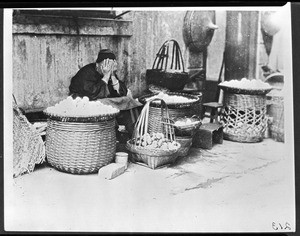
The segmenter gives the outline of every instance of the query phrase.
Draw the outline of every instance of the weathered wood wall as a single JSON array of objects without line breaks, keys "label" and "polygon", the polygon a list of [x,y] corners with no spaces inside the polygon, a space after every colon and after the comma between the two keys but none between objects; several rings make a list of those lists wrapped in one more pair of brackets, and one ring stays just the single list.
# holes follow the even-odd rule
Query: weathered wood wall
[{"label": "weathered wood wall", "polygon": [[[186,11],[132,11],[123,16],[122,20],[93,19],[68,17],[54,18],[50,16],[45,17],[39,16],[14,20],[13,25],[13,92],[20,106],[27,110],[42,109],[59,101],[67,96],[71,77],[83,66],[96,60],[98,51],[102,48],[110,48],[117,54],[120,79],[124,79],[135,97],[142,95],[147,88],[144,73],[151,68],[158,50],[166,40],[175,39],[180,45],[186,65],[188,54],[183,41],[182,33],[183,21]],[[215,32],[211,43],[208,47],[207,70],[207,78],[211,80],[217,80],[222,60],[222,55],[225,43],[226,20],[226,11],[216,11],[216,24],[220,27]]]},{"label": "weathered wood wall", "polygon": [[[130,67],[131,75],[129,83],[129,88],[137,93],[134,94],[138,95],[142,94],[146,87],[145,73],[147,69],[151,69],[157,53],[164,42],[170,39],[175,39],[179,44],[184,55],[185,47],[182,34],[183,19],[186,11],[133,11],[123,17],[128,20],[132,19],[133,24],[133,34],[130,40],[130,44],[131,68]],[[138,90],[134,88],[140,88]]]},{"label": "weathered wood wall", "polygon": [[70,80],[80,68],[89,63],[95,62],[98,53],[101,48],[110,48],[115,52],[118,59],[118,70],[121,78],[127,81],[130,76],[129,56],[129,41],[132,34],[132,22],[124,21],[116,21],[104,19],[90,19],[58,18],[37,16],[27,16],[14,19],[13,28],[13,92],[19,105],[27,111],[41,110],[48,106],[52,105],[65,98],[68,94],[69,90]]}]

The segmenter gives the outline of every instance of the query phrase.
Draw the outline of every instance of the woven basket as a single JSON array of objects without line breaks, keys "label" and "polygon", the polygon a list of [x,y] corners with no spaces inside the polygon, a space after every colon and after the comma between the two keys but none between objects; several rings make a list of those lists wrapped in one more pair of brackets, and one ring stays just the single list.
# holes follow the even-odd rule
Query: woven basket
[{"label": "woven basket", "polygon": [[[178,118],[191,117],[194,115],[198,115],[199,106],[201,106],[201,101],[202,96],[199,96],[181,93],[169,92],[166,94],[170,95],[174,95],[186,97],[192,99],[192,101],[188,103],[175,103],[169,104],[167,103],[169,115],[172,120],[176,120]],[[162,127],[160,121],[161,117],[160,112],[161,114],[161,104],[152,102],[150,103],[149,112],[149,132],[162,132]],[[156,94],[149,94],[139,98],[139,100],[142,104],[146,104],[146,99],[155,95]]]},{"label": "woven basket", "polygon": [[150,133],[149,118],[149,108],[151,101],[156,100],[160,100],[162,104],[159,115],[157,114],[159,118],[158,121],[159,125],[161,128],[161,133],[163,133],[165,138],[169,139],[171,141],[176,141],[174,128],[171,124],[172,121],[169,117],[168,107],[165,102],[161,99],[155,98],[146,103],[135,125],[135,128],[133,134],[133,138],[127,142],[126,147],[132,154],[132,161],[145,163],[149,168],[154,169],[160,166],[173,163],[177,157],[177,153],[181,145],[178,142],[178,148],[170,150],[155,148],[145,147],[141,146],[141,143],[138,144],[137,140],[145,134]]},{"label": "woven basket", "polygon": [[271,122],[269,127],[270,129],[270,134],[273,139],[279,142],[284,142],[284,98],[281,96],[272,96],[270,102],[268,113],[269,116],[272,117],[272,122]]},{"label": "woven basket", "polygon": [[151,69],[146,70],[146,80],[148,85],[154,85],[165,88],[172,91],[179,91],[183,89],[185,85],[188,81],[189,77],[188,73],[184,69],[184,63],[180,48],[178,42],[175,40],[167,40],[161,47],[156,55],[153,65]]},{"label": "woven basket", "polygon": [[34,169],[36,164],[42,164],[45,160],[45,146],[43,142],[42,138],[38,132],[23,114],[15,102],[13,102],[13,177],[15,178],[26,173],[31,173]]},{"label": "woven basket", "polygon": [[[180,126],[176,126],[174,123],[175,130],[175,134],[177,137],[180,136],[190,136],[194,135],[198,128],[200,127],[202,123],[200,118],[195,116],[190,117],[188,118],[194,123]],[[181,118],[176,118],[174,121],[175,124],[176,122],[177,121],[186,121],[188,117],[179,117]]]},{"label": "woven basket", "polygon": [[194,136],[177,136],[176,139],[176,141],[180,143],[181,146],[177,154],[178,154],[178,157],[183,157],[187,156],[189,152],[192,145],[193,137]]},{"label": "woven basket", "polygon": [[128,141],[126,147],[129,151],[133,153],[132,157],[132,161],[135,162],[140,162],[144,163],[149,167],[152,169],[168,164],[172,164],[177,158],[178,156],[177,152],[180,150],[180,146],[178,149],[174,150],[167,150],[153,149],[140,147],[133,144],[132,141]]},{"label": "woven basket", "polygon": [[219,84],[218,86],[226,93],[240,94],[249,95],[265,95],[271,91],[272,89],[273,88],[261,89],[245,89],[230,87],[222,85]]},{"label": "woven basket", "polygon": [[62,171],[74,174],[82,174],[95,173],[102,167],[112,162],[116,151],[116,137],[115,120],[114,118],[107,120],[95,122],[67,122],[55,120],[48,118],[47,124],[46,141],[46,153],[48,162],[54,167]]},{"label": "woven basket", "polygon": [[264,136],[264,132],[267,127],[266,104],[266,95],[251,95],[239,94],[225,93],[224,98],[224,107],[222,111],[221,118],[221,122],[223,125],[224,139],[240,142],[258,142],[262,141]]}]

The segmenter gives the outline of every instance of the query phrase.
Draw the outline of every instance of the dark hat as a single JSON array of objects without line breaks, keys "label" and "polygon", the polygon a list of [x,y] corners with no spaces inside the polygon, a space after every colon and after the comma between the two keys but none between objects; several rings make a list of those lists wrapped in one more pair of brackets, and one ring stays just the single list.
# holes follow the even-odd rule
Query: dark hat
[{"label": "dark hat", "polygon": [[98,63],[106,59],[111,59],[115,60],[116,58],[115,54],[110,50],[108,49],[103,49],[99,51],[98,56],[96,62]]}]

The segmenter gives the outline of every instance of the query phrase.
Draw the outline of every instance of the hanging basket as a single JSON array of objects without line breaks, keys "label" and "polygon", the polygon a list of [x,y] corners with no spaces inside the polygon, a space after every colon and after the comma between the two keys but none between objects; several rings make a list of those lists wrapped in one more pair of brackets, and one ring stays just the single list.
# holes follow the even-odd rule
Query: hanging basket
[{"label": "hanging basket", "polygon": [[[127,142],[126,148],[133,153],[132,158],[134,162],[140,162],[145,164],[152,169],[154,169],[160,166],[173,163],[177,157],[177,153],[180,147],[180,143],[176,142],[174,129],[172,125],[171,126],[172,121],[169,116],[168,108],[166,104],[163,100],[158,98],[154,98],[146,103],[135,125],[135,128],[133,134],[133,138]],[[144,145],[142,137],[145,137],[146,133],[150,135],[149,128],[149,109],[150,103],[154,100],[160,100],[162,104],[161,113],[157,115],[160,117],[159,124],[161,127],[162,134],[164,134],[165,139],[175,145],[173,149],[162,149]]]},{"label": "hanging basket", "polygon": [[[152,84],[160,87],[169,89],[171,91],[178,91],[183,89],[185,85],[188,81],[189,77],[188,73],[184,71],[184,64],[182,54],[178,42],[174,40],[167,40],[162,46],[158,52],[155,59],[153,64],[152,69],[148,69],[146,72],[146,80],[148,85]],[[173,43],[172,51],[170,49],[170,44]]]}]

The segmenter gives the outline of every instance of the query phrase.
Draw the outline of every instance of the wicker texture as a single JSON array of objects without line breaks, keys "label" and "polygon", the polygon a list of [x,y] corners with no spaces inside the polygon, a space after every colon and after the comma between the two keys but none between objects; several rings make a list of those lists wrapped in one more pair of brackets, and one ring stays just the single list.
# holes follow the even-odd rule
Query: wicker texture
[{"label": "wicker texture", "polygon": [[105,121],[89,123],[71,122],[65,122],[48,119],[47,123],[48,125],[46,136],[46,149],[47,159],[50,164],[59,170],[72,173],[73,174],[85,174],[97,172],[102,167],[112,162],[116,151],[116,140],[115,119],[112,119]]},{"label": "wicker texture", "polygon": [[109,114],[101,114],[103,115],[84,117],[85,116],[80,117],[76,117],[62,116],[51,114],[45,110],[43,111],[46,116],[52,120],[67,122],[87,122],[87,123],[103,121],[110,120],[113,118],[114,118],[121,112],[119,111]]},{"label": "wicker texture", "polygon": [[178,136],[190,136],[194,135],[197,130],[198,130],[202,123],[200,118],[196,116],[191,116],[193,117],[189,117],[189,119],[194,123],[190,124],[189,124],[178,126],[175,125],[178,120],[179,121],[184,121],[184,122],[188,119],[185,117],[176,118],[174,121],[175,123],[174,125],[175,129],[175,135]]},{"label": "wicker texture", "polygon": [[179,149],[173,150],[168,150],[151,149],[147,149],[140,147],[135,146],[128,142],[126,147],[129,151],[133,153],[132,157],[132,161],[145,163],[146,165],[152,169],[168,164],[170,164],[174,162],[178,156],[177,154],[178,150]]},{"label": "wicker texture", "polygon": [[[170,109],[184,108],[189,109],[193,107],[195,105],[200,103],[202,99],[202,94],[197,95],[193,95],[185,93],[171,92],[166,92],[167,95],[174,96],[179,96],[187,98],[192,100],[189,102],[187,102],[167,103],[168,108]],[[142,104],[146,104],[148,99],[158,94],[158,93],[154,94],[149,94],[142,96],[138,99]],[[158,107],[158,108],[162,107],[162,104],[160,103],[155,102],[151,102],[150,106],[153,107]]]},{"label": "wicker texture", "polygon": [[253,95],[265,95],[271,91],[272,89],[273,88],[261,89],[245,89],[230,87],[221,85],[217,85],[225,92],[235,94]]},{"label": "wicker texture", "polygon": [[[180,48],[178,42],[175,40],[167,40],[161,47],[156,55],[153,65],[151,69],[146,70],[146,80],[148,85],[152,85],[151,84],[165,88],[172,91],[178,91],[183,89],[185,85],[188,81],[189,77],[188,73],[184,69],[184,63]],[[172,72],[173,69],[177,72]],[[171,50],[171,45],[173,46]]]},{"label": "wicker texture", "polygon": [[45,161],[45,147],[42,138],[33,126],[28,120],[22,113],[18,107],[16,103],[13,103],[13,177],[17,177],[23,174],[32,172],[36,164],[39,164]]},{"label": "wicker texture", "polygon": [[224,100],[224,107],[221,116],[221,121],[224,127],[223,129],[224,133],[224,139],[240,142],[259,142],[263,140],[264,132],[267,126],[266,105],[266,95],[251,95],[239,94],[225,93]]},{"label": "wicker texture", "polygon": [[270,127],[269,125],[271,138],[275,139],[275,140],[280,142],[284,142],[284,98],[281,96],[273,96],[270,101],[271,103],[269,107],[268,115],[271,117],[272,117],[272,122],[270,122]]},{"label": "wicker texture", "polygon": [[[171,92],[166,93],[171,96],[172,95],[180,96],[185,97],[191,99],[191,102],[187,103],[177,103],[167,104],[168,110],[169,115],[172,120],[176,120],[177,118],[192,117],[193,115],[197,115],[201,114],[201,110],[202,94],[196,95],[192,95],[183,93]],[[151,102],[150,104],[149,111],[149,132],[162,132],[162,126],[160,122],[161,113],[161,109],[162,105],[159,103],[155,103]],[[145,104],[147,99],[155,95],[153,94],[149,94],[143,96],[139,98],[139,101],[143,104]]]},{"label": "wicker texture", "polygon": [[180,143],[181,146],[177,154],[179,158],[180,157],[184,157],[187,156],[189,152],[192,145],[193,137],[194,136],[177,136],[176,139],[176,141]]},{"label": "wicker texture", "polygon": [[160,112],[157,114],[158,118],[159,127],[161,127],[160,133],[163,133],[165,138],[171,141],[176,141],[174,128],[171,122],[172,122],[169,116],[168,108],[166,104],[163,100],[158,98],[154,98],[146,103],[135,125],[135,128],[133,134],[133,138],[127,142],[126,148],[133,153],[132,157],[132,161],[145,163],[149,168],[154,169],[165,164],[169,164],[175,161],[177,157],[177,153],[181,145],[178,142],[178,147],[175,149],[169,150],[157,148],[151,148],[148,146],[145,147],[141,146],[141,142],[137,143],[138,139],[147,133],[153,133],[150,131],[149,120],[149,109],[151,101],[156,100],[160,100],[163,107],[159,108]]}]

